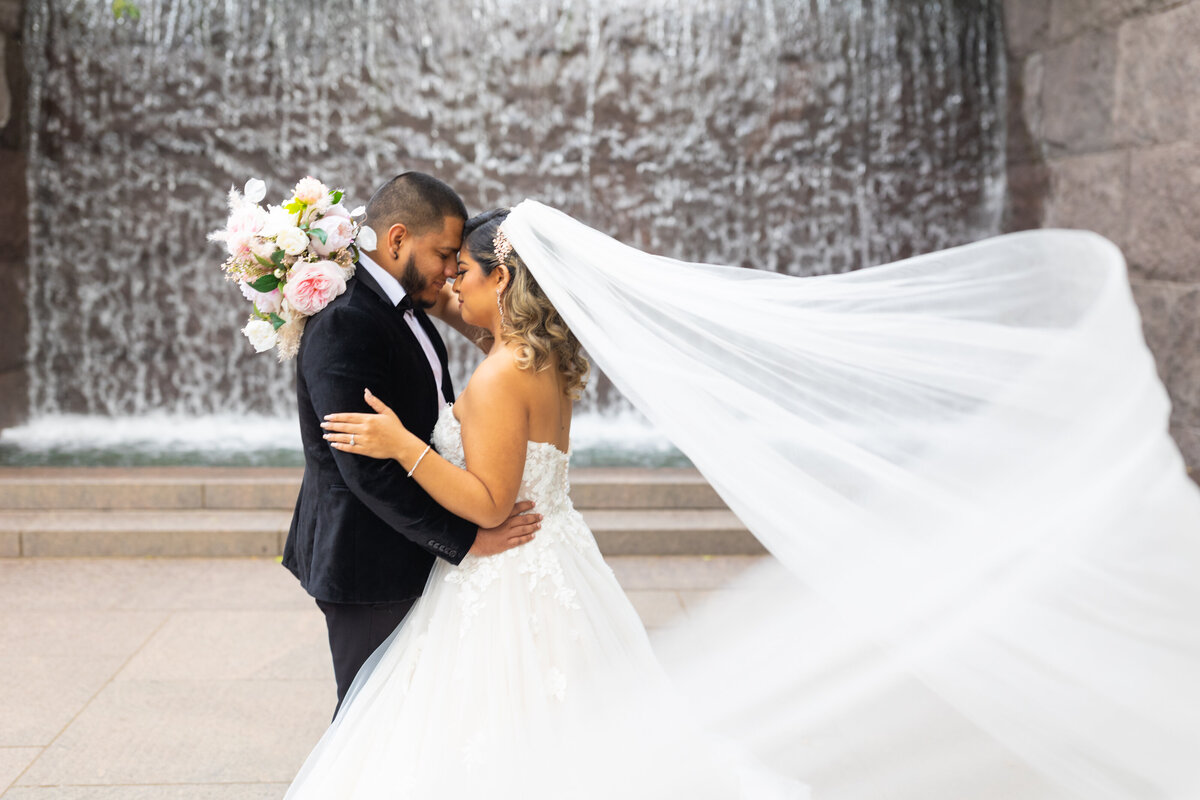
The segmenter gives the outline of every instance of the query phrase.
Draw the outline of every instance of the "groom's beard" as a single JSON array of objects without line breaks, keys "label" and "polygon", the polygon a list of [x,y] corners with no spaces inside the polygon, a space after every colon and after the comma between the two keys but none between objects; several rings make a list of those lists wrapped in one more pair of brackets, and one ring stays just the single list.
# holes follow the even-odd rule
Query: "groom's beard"
[{"label": "groom's beard", "polygon": [[420,297],[420,293],[427,289],[429,282],[417,269],[414,256],[411,254],[398,281],[408,296],[412,297],[414,304],[423,309],[429,309],[434,307],[435,301],[426,300]]}]

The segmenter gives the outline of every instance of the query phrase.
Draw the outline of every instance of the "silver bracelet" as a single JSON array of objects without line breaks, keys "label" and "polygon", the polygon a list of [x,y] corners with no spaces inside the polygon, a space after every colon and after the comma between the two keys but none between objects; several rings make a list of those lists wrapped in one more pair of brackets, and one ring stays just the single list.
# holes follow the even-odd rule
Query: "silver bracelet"
[{"label": "silver bracelet", "polygon": [[407,476],[411,478],[416,469],[422,460],[429,451],[431,449],[431,445],[427,445],[410,470],[408,471]]}]

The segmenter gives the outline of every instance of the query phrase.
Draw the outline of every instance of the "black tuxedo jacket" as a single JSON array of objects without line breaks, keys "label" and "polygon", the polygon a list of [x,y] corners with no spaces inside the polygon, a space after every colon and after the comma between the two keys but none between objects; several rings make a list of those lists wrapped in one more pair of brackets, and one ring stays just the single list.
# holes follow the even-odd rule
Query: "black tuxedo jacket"
[{"label": "black tuxedo jacket", "polygon": [[443,362],[443,397],[439,397],[428,359],[411,329],[372,276],[360,265],[343,294],[307,321],[297,358],[297,399],[305,458],[303,481],[284,550],[283,563],[315,599],[329,602],[366,603],[398,601],[421,595],[436,555],[458,564],[473,544],[478,526],[446,511],[429,497],[395,460],[373,459],[336,450],[323,439],[320,424],[328,412],[371,412],[362,395],[366,387],[394,410],[407,429],[428,442],[442,403],[454,399],[444,344],[423,310],[415,312]]}]

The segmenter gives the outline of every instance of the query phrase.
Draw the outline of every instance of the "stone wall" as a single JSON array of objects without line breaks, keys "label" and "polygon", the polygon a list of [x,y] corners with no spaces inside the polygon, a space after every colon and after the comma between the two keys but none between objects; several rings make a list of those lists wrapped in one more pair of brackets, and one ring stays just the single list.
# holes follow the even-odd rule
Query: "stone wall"
[{"label": "stone wall", "polygon": [[0,428],[21,422],[28,413],[28,390],[26,364],[26,349],[28,322],[25,299],[28,268],[28,202],[26,178],[26,155],[28,148],[26,89],[27,83],[22,51],[21,20],[24,3],[19,0],[0,0],[0,221],[0,368]]},{"label": "stone wall", "polygon": [[1007,230],[1041,227],[1085,228],[1098,231],[1118,244],[1126,255],[1145,333],[1173,402],[1171,430],[1195,476],[1200,465],[1200,0],[1005,0],[1009,72],[1009,194],[1004,222]]}]

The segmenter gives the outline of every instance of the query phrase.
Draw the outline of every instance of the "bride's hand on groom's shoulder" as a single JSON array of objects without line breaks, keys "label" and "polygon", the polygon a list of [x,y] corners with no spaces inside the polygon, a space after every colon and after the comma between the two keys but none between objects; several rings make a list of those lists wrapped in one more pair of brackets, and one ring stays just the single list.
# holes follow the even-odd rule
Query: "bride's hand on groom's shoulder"
[{"label": "bride's hand on groom's shoulder", "polygon": [[373,414],[357,413],[335,413],[326,415],[322,424],[325,431],[324,438],[330,442],[331,447],[342,451],[379,459],[393,458],[400,460],[405,447],[416,437],[407,430],[392,409],[367,389],[364,393],[365,400],[377,413]]}]

